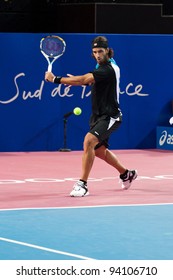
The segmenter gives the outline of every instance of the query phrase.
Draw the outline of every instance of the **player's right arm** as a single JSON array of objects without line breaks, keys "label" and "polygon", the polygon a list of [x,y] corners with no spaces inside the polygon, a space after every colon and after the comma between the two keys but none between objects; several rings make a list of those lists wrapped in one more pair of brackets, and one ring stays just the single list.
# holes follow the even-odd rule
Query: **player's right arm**
[{"label": "player's right arm", "polygon": [[82,85],[88,85],[94,83],[94,77],[92,73],[88,73],[84,75],[78,76],[62,77],[56,76],[51,72],[46,72],[45,75],[45,80],[51,82],[63,84],[75,86]]}]

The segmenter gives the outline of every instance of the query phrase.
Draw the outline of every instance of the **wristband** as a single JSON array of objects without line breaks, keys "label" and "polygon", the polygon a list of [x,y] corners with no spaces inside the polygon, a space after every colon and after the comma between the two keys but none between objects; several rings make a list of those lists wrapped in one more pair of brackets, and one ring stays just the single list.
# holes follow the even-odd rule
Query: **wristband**
[{"label": "wristband", "polygon": [[60,81],[62,77],[58,76],[55,76],[53,82],[57,84],[58,84],[62,83]]}]

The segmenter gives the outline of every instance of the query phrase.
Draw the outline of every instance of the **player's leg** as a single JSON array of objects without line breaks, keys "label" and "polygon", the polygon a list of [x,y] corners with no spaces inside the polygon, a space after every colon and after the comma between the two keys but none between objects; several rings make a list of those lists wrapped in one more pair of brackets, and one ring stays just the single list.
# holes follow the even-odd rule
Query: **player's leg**
[{"label": "player's leg", "polygon": [[136,179],[137,177],[137,171],[135,170],[128,170],[125,166],[121,164],[118,158],[113,152],[108,149],[103,145],[96,149],[95,151],[95,155],[99,158],[103,160],[107,163],[113,167],[117,170],[118,170],[120,174],[120,178],[122,183],[121,187],[124,189],[128,189],[131,185],[132,181]]},{"label": "player's leg", "polygon": [[85,181],[87,181],[92,167],[93,165],[94,160],[95,156],[95,151],[94,149],[95,147],[98,143],[99,142],[97,137],[90,133],[87,133],[84,140],[84,146],[83,148],[84,150],[82,158],[82,170],[81,179]]},{"label": "player's leg", "polygon": [[94,147],[98,144],[98,140],[97,137],[90,133],[87,133],[84,140],[84,149],[82,159],[82,173],[79,181],[76,182],[71,193],[69,194],[72,196],[85,196],[89,194],[87,187],[87,182],[91,169],[92,168],[95,156],[95,152]]},{"label": "player's leg", "polygon": [[112,166],[116,169],[117,169],[120,174],[122,174],[128,169],[126,168],[125,167],[125,166],[121,164],[118,158],[113,152],[108,149],[103,145],[101,146],[97,149],[95,151],[95,155],[99,158],[103,160],[107,163]]}]

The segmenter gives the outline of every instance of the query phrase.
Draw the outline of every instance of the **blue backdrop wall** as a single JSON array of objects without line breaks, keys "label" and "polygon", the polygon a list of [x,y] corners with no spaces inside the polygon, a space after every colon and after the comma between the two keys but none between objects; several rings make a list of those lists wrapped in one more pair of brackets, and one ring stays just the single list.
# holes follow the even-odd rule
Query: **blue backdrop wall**
[{"label": "blue backdrop wall", "polygon": [[[62,85],[57,86],[44,81],[44,74],[47,69],[47,61],[40,52],[39,46],[41,38],[51,34],[0,33],[0,40],[0,151],[56,151],[63,147],[64,140],[63,135],[63,115],[73,110],[76,106],[81,107],[83,113],[79,116],[72,115],[68,118],[67,127],[67,147],[73,150],[82,150],[84,134],[89,130],[88,121],[91,113],[90,104],[90,86],[71,87]],[[169,35],[119,35],[105,34],[109,40],[110,45],[115,51],[115,58],[121,70],[121,88],[120,103],[123,114],[123,124],[110,140],[110,149],[156,148],[156,127],[160,125],[169,126],[169,119],[172,114],[171,102],[173,98],[172,74],[173,56],[173,36]],[[99,34],[55,34],[64,38],[67,45],[65,54],[53,64],[53,73],[64,76],[68,74],[79,75],[92,71],[95,66],[95,62],[91,55],[91,40]]]}]

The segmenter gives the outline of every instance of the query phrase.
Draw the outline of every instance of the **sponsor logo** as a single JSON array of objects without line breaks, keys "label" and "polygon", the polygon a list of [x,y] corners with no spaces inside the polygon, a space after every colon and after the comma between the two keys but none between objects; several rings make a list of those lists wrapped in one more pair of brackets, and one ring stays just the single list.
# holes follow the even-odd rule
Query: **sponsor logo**
[{"label": "sponsor logo", "polygon": [[166,131],[168,130],[164,130],[163,132],[162,130],[161,136],[159,140],[159,145],[162,146],[165,144],[169,145],[173,145],[173,134],[170,134]]},{"label": "sponsor logo", "polygon": [[[0,104],[8,104],[13,102],[20,98],[25,101],[29,100],[27,99],[33,99],[31,100],[37,99],[41,101],[44,94],[43,94],[45,86],[45,82],[46,81],[42,80],[39,87],[35,90],[22,90],[20,83],[22,79],[23,78],[27,78],[25,73],[21,72],[14,77],[14,89],[12,93],[11,91],[11,98],[3,100],[2,100],[0,95]],[[62,97],[60,98],[69,97],[73,97],[75,93],[73,91],[74,86],[68,85],[59,84],[58,86],[53,89],[50,93],[51,97],[53,98],[57,96]],[[140,97],[144,97],[149,96],[149,94],[145,92],[143,92],[143,85],[141,84],[134,85],[134,84],[130,82],[126,86],[124,90],[120,91],[120,94],[126,94],[131,97],[136,95]],[[80,98],[83,99],[90,96],[91,94],[91,90],[89,90],[87,86],[83,85],[81,87]]]},{"label": "sponsor logo", "polygon": [[95,133],[96,135],[100,135],[99,134],[96,130]]}]

